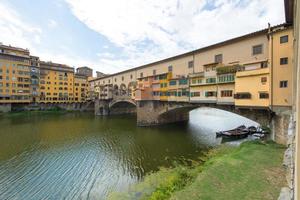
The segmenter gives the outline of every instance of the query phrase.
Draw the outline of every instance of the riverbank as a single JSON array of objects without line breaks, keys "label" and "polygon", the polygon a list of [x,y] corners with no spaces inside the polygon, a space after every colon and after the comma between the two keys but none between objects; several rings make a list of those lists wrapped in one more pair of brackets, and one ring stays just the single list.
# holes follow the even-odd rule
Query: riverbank
[{"label": "riverbank", "polygon": [[159,171],[146,176],[143,182],[133,186],[127,191],[123,193],[114,193],[110,194],[109,199],[149,199],[153,200],[172,199],[180,200],[189,199],[238,199],[277,199],[279,195],[281,187],[286,186],[285,172],[282,166],[283,155],[285,148],[272,142],[265,143],[256,141],[242,143],[240,147],[226,146],[222,146],[216,149],[209,151],[206,155],[201,157],[199,162],[194,162],[189,166],[185,166],[181,165],[171,169],[164,168]]}]

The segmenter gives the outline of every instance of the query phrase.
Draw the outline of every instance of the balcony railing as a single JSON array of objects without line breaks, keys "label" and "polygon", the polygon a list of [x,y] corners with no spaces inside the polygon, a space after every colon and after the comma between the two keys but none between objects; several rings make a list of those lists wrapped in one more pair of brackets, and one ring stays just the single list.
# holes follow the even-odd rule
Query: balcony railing
[{"label": "balcony railing", "polygon": [[219,75],[223,74],[227,74],[236,73],[238,71],[242,71],[244,70],[244,66],[240,65],[233,65],[229,66],[225,66],[219,67],[217,69],[217,74]]}]

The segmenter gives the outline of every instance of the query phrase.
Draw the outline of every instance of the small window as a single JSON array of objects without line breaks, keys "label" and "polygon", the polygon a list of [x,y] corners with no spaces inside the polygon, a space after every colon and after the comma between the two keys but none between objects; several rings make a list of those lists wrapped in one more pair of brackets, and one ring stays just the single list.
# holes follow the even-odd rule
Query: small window
[{"label": "small window", "polygon": [[215,55],[215,63],[222,63],[223,61],[223,55],[221,54],[217,54],[219,55]]},{"label": "small window", "polygon": [[288,81],[280,81],[280,88],[287,88],[288,86]]},{"label": "small window", "polygon": [[143,73],[141,72],[140,74],[140,78],[143,78]]},{"label": "small window", "polygon": [[288,64],[288,58],[286,57],[282,58],[280,58],[280,65],[284,65]]},{"label": "small window", "polygon": [[262,54],[263,50],[263,45],[256,45],[252,47],[252,54],[255,55]]},{"label": "small window", "polygon": [[130,76],[130,79],[134,78],[133,77],[132,73]]},{"label": "small window", "polygon": [[117,82],[117,78],[115,78],[114,81]]},{"label": "small window", "polygon": [[156,70],[153,70],[153,75],[156,75]]},{"label": "small window", "polygon": [[280,40],[281,45],[283,43],[287,43],[288,41],[288,35],[284,35],[286,36],[282,36],[281,35]]},{"label": "small window", "polygon": [[262,84],[266,84],[267,80],[267,77],[261,77],[261,82]]},{"label": "small window", "polygon": [[265,92],[261,92],[260,94],[259,92],[259,98],[262,99],[268,99],[269,98],[269,94]]},{"label": "small window", "polygon": [[267,68],[268,66],[268,62],[261,62],[261,68]]},{"label": "small window", "polygon": [[168,72],[172,72],[173,68],[172,66],[168,66]]},{"label": "small window", "polygon": [[122,81],[124,81],[124,76],[122,76]]},{"label": "small window", "polygon": [[233,95],[233,91],[231,90],[224,90],[222,91],[221,92],[221,97],[232,97]]},{"label": "small window", "polygon": [[194,61],[189,61],[188,64],[188,68],[193,68],[194,66]]}]

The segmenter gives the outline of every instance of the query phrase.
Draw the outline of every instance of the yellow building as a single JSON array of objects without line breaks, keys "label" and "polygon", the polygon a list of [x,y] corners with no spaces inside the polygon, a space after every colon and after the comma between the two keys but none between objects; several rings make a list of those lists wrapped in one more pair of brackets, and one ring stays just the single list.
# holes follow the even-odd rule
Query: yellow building
[{"label": "yellow building", "polygon": [[294,88],[293,83],[294,82],[293,77],[294,68],[293,57],[293,40],[294,42],[293,34],[293,30],[291,26],[283,29],[282,28],[272,31],[270,35],[270,45],[272,49],[270,57],[270,62],[272,66],[271,73],[272,80],[271,87],[271,91],[272,95],[271,102],[272,107],[283,107],[287,106],[291,107],[293,104],[293,92]]},{"label": "yellow building", "polygon": [[74,79],[74,101],[77,102],[85,102],[87,100],[89,91],[89,86],[88,77],[84,75],[79,74],[75,74]]},{"label": "yellow building", "polygon": [[31,94],[30,89],[30,61],[29,50],[20,48],[12,47],[13,46],[0,45],[0,103],[26,103],[30,102],[30,98]]},{"label": "yellow building", "polygon": [[40,102],[47,103],[63,103],[74,102],[74,68],[70,67],[66,65],[49,62],[40,61],[40,66]]}]

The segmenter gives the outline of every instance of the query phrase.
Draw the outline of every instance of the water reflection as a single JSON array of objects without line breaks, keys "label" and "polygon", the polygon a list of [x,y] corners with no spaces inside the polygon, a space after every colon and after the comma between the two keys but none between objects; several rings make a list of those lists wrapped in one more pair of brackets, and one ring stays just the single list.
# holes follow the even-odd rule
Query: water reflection
[{"label": "water reflection", "polygon": [[103,199],[111,191],[126,189],[131,184],[141,180],[146,173],[157,169],[161,166],[170,166],[174,160],[187,159],[197,159],[203,148],[216,145],[220,142],[215,139],[215,130],[232,128],[240,124],[243,119],[232,117],[227,113],[206,109],[191,111],[190,123],[181,123],[156,127],[141,128],[136,126],[136,120],[134,116],[95,117],[91,114],[74,113],[60,114],[32,114],[28,113],[0,116],[0,199]]}]

